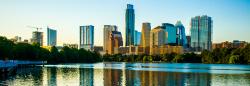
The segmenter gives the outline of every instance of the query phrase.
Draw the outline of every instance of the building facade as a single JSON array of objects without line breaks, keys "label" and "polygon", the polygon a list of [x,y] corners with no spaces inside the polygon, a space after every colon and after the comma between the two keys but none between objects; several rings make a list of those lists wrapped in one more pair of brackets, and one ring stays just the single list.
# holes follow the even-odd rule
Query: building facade
[{"label": "building facade", "polygon": [[87,50],[93,50],[94,42],[94,26],[90,25],[86,26],[80,26],[80,46],[78,47],[86,49]]},{"label": "building facade", "polygon": [[162,28],[164,27],[159,26],[155,28],[150,31],[150,55],[153,51],[154,53],[153,48],[165,45],[166,35],[167,35],[164,29]]},{"label": "building facade", "polygon": [[48,27],[47,28],[47,46],[56,46],[57,44],[57,31],[52,29]]},{"label": "building facade", "polygon": [[141,40],[140,45],[144,47],[149,47],[150,43],[149,40],[150,42],[150,35],[151,27],[150,23],[143,23],[142,25],[141,36]]},{"label": "building facade", "polygon": [[205,16],[197,16],[192,18],[191,21],[191,46],[194,50],[195,51],[210,50],[211,52],[212,48],[212,18],[208,16],[204,15]]},{"label": "building facade", "polygon": [[110,43],[111,45],[110,41],[111,42],[110,40],[112,32],[112,31],[116,31],[117,30],[117,26],[113,25],[104,25],[104,28],[103,33],[104,31],[103,35],[104,39],[103,37],[103,48],[104,52],[107,52],[108,54],[108,51],[111,46]]},{"label": "building facade", "polygon": [[43,46],[43,32],[34,31],[32,34],[31,43],[34,44],[32,43],[37,43],[41,46]]},{"label": "building facade", "polygon": [[134,38],[135,46],[136,46],[140,45],[141,37],[141,32],[140,32],[136,30],[135,29],[135,34]]},{"label": "building facade", "polygon": [[177,31],[176,27],[172,24],[168,23],[163,23],[162,25],[164,30],[166,30],[164,31],[168,33],[168,34],[166,38],[166,40],[165,44],[174,45],[178,44],[177,43]]},{"label": "building facade", "polygon": [[125,17],[125,29],[126,29],[125,33],[126,31],[125,36],[126,36],[125,39],[125,46],[134,45],[134,34],[135,30],[134,32],[135,28],[135,16],[134,12],[133,5],[129,4],[127,4],[127,7]]},{"label": "building facade", "polygon": [[181,22],[182,21],[177,21],[177,24],[176,22],[175,26],[177,30],[177,45],[182,46],[185,48],[187,48],[187,40],[185,30],[185,28]]}]

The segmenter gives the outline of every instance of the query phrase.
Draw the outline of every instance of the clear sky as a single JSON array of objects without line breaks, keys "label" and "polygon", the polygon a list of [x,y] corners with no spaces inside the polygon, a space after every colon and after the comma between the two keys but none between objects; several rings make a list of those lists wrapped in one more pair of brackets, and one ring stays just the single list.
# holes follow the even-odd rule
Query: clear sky
[{"label": "clear sky", "polygon": [[[181,20],[184,25],[186,29],[187,34],[191,34],[189,32],[190,27],[189,24],[192,17],[199,15],[207,15],[212,17],[213,21],[213,42],[231,41],[236,39],[240,40],[244,40],[250,42],[250,0],[0,0],[0,35],[5,36],[9,38],[16,36],[20,36],[24,39],[31,39],[31,32],[36,29],[27,28],[28,25],[33,26],[46,28],[47,25],[57,30],[58,34],[58,42],[60,46],[63,43],[79,43],[79,25],[95,25],[95,45],[103,45],[103,25],[117,25],[119,30],[124,36],[125,28],[125,14],[126,4],[130,3],[134,5],[136,24],[135,29],[141,32],[141,27],[143,22],[150,22],[153,27],[160,25],[163,23],[171,23],[175,24],[177,20]],[[45,32],[44,36],[46,40],[46,29],[40,30]]]}]

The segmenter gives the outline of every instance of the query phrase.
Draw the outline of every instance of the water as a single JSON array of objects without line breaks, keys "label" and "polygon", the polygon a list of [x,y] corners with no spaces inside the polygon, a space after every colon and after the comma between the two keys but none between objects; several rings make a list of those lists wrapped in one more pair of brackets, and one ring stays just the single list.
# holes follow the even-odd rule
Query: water
[{"label": "water", "polygon": [[17,86],[93,86],[91,85],[98,86],[250,86],[250,65],[242,65],[220,64],[188,64],[154,63],[96,63],[94,64],[71,64],[49,65],[44,65],[46,66],[39,65],[32,67],[18,68],[16,74],[10,75],[6,75],[2,74],[0,85]]}]

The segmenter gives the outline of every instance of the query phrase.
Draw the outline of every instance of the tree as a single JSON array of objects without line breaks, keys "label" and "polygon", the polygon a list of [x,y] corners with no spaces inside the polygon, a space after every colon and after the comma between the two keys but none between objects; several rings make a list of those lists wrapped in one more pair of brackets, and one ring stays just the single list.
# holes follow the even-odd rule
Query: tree
[{"label": "tree", "polygon": [[9,40],[5,37],[0,36],[0,59],[5,59],[13,57],[12,56],[12,51],[14,44],[13,42]]}]

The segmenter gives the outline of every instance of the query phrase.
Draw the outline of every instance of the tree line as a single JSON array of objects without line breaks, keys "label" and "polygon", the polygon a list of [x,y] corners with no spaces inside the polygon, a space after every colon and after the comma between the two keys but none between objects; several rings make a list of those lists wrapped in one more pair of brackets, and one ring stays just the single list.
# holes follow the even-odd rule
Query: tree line
[{"label": "tree line", "polygon": [[99,53],[95,52],[88,51],[84,49],[78,49],[74,48],[64,47],[59,51],[58,50],[54,45],[51,49],[52,50],[50,50],[40,47],[40,45],[36,43],[32,44],[24,43],[15,43],[5,37],[0,36],[0,60],[21,60],[40,61],[46,61],[49,63],[83,63],[81,62],[88,63],[97,62],[101,61],[101,57]]},{"label": "tree line", "polygon": [[107,54],[103,56],[103,61],[112,62],[112,61],[121,62],[164,62],[183,63],[198,63],[217,64],[250,64],[250,44],[247,44],[245,48],[218,48],[211,51],[209,51],[205,50],[200,53],[202,54],[189,53],[179,54],[173,53],[169,54],[157,55],[124,55],[120,54],[110,55]]},{"label": "tree line", "polygon": [[82,63],[103,62],[164,62],[185,63],[206,63],[211,64],[209,63],[224,64],[250,64],[250,44],[249,44],[244,48],[218,48],[211,51],[202,51],[201,54],[190,53],[178,54],[173,53],[169,54],[157,55],[126,55],[118,54],[112,55],[106,54],[102,56],[97,52],[89,51],[88,51],[84,49],[78,49],[74,48],[64,47],[59,51],[55,46],[52,47],[50,51],[44,48],[40,47],[40,45],[35,43],[36,44],[20,43],[15,43],[9,40],[5,37],[0,36],[0,60],[8,59],[15,60],[21,60],[42,61],[46,61],[49,63]]}]

